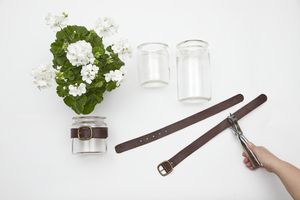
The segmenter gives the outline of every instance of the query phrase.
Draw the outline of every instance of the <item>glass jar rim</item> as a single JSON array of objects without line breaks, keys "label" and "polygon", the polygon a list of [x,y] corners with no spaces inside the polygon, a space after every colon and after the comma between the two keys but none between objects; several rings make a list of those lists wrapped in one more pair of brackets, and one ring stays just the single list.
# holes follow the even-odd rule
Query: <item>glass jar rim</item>
[{"label": "glass jar rim", "polygon": [[208,48],[208,42],[207,42],[203,40],[196,39],[192,39],[190,40],[186,40],[181,42],[176,45],[176,46],[178,49],[182,49],[190,47]]},{"label": "glass jar rim", "polygon": [[[139,45],[138,46],[137,48],[142,51],[152,52],[159,51],[165,49],[169,48],[168,47],[168,45],[164,43],[160,42],[147,42],[143,43]],[[155,47],[155,49],[152,49],[148,47],[153,47],[151,48]],[[148,48],[150,49],[145,49]]]},{"label": "glass jar rim", "polygon": [[106,119],[106,117],[98,116],[76,116],[71,118],[74,120],[83,119],[104,119],[102,120]]}]

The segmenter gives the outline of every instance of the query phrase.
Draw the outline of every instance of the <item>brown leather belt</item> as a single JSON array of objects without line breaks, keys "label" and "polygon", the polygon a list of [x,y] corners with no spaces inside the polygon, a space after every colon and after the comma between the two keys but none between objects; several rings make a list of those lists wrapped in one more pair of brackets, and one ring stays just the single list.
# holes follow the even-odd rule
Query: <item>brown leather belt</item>
[{"label": "brown leather belt", "polygon": [[207,118],[216,114],[243,101],[244,98],[242,94],[238,94],[224,101],[204,110],[193,115],[176,122],[172,124],[155,131],[150,133],[125,142],[117,145],[116,144],[115,149],[117,153],[121,153],[132,149],[149,143],[164,137],[170,134],[189,126]]},{"label": "brown leather belt", "polygon": [[[220,112],[244,100],[243,95],[239,94],[222,102],[202,111],[184,119],[165,127],[153,132],[137,138],[128,141],[120,144],[115,147],[116,152],[119,153],[147,144],[177,131],[207,118]],[[227,118],[207,132],[183,149],[170,159],[159,164],[157,168],[159,172],[162,176],[165,176],[172,172],[175,166],[176,166],[182,161],[214,137],[220,133],[231,125]],[[250,102],[234,113],[234,115],[238,120],[240,119],[256,108],[267,100],[267,95],[262,94]]]},{"label": "brown leather belt", "polygon": [[[201,136],[189,145],[183,149],[170,159],[159,164],[157,168],[159,172],[162,176],[165,176],[172,172],[175,166],[176,166],[182,161],[205,144],[214,137],[220,133],[224,130],[229,127],[231,127],[231,123],[229,122],[227,118],[226,118],[217,125]],[[256,98],[238,110],[233,114],[238,120],[242,118],[250,112],[262,104],[267,101],[267,96],[263,94],[262,94]]]},{"label": "brown leather belt", "polygon": [[99,127],[81,126],[83,127],[76,128],[72,128],[71,131],[71,138],[77,138],[81,140],[88,140],[92,138],[107,138],[108,136],[108,131],[107,127]]}]

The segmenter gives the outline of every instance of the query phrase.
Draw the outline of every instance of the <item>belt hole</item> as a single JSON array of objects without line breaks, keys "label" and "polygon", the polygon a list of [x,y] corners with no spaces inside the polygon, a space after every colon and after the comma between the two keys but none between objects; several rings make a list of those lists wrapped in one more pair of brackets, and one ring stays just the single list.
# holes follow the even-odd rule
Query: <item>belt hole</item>
[{"label": "belt hole", "polygon": [[159,135],[161,135],[160,131],[158,134]]},{"label": "belt hole", "polygon": [[148,137],[145,139],[148,140]]},{"label": "belt hole", "polygon": [[155,136],[156,135],[151,136],[154,138]]},{"label": "belt hole", "polygon": [[138,142],[142,143],[144,141],[141,140]]},{"label": "belt hole", "polygon": [[169,131],[167,130],[163,131],[166,133]]}]

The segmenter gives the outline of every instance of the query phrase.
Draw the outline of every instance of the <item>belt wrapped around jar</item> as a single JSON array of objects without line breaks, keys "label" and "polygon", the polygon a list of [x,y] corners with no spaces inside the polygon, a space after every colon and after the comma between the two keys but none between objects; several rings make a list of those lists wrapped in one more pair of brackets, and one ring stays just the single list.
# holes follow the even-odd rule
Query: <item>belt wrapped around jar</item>
[{"label": "belt wrapped around jar", "polygon": [[108,137],[108,128],[106,127],[96,127],[86,126],[82,126],[78,128],[71,128],[71,138],[77,138],[80,140],[88,140],[94,138],[100,138],[104,139]]}]

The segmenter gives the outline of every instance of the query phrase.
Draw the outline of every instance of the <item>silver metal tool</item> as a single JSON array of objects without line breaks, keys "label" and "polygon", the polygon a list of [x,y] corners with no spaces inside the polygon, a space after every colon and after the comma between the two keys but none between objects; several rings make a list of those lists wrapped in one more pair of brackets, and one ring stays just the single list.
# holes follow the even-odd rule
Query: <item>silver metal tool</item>
[{"label": "silver metal tool", "polygon": [[231,127],[233,131],[239,140],[243,148],[245,153],[246,153],[253,168],[254,169],[258,168],[263,166],[261,162],[259,161],[257,157],[254,153],[249,147],[249,142],[247,138],[244,135],[238,123],[238,121],[236,117],[232,114],[231,113],[228,117],[228,120],[231,125]]}]

